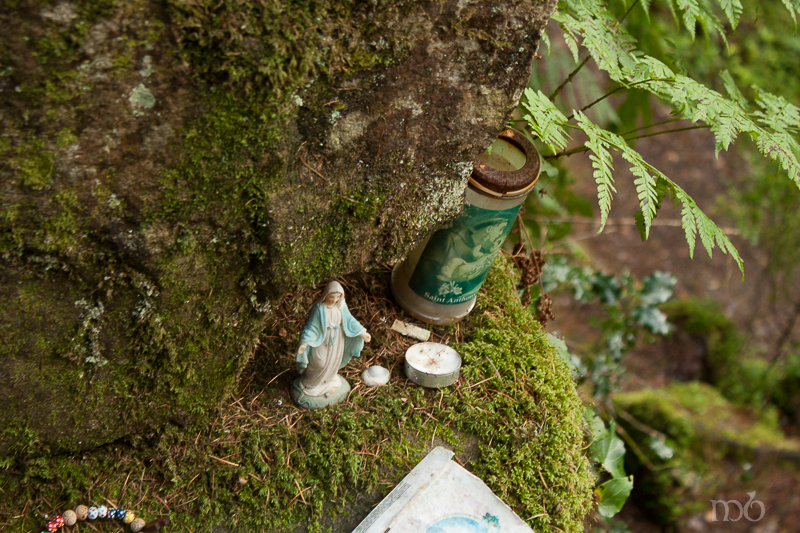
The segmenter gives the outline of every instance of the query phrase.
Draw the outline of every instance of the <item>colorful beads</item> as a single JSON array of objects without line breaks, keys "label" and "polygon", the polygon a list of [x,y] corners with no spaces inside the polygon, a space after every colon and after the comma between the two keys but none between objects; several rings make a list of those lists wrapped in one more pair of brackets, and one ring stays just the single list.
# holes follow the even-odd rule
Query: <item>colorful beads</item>
[{"label": "colorful beads", "polygon": [[46,529],[51,533],[53,533],[59,528],[64,526],[64,521],[61,516],[57,516],[56,518],[51,521],[46,525]]},{"label": "colorful beads", "polygon": [[56,533],[58,529],[65,526],[74,526],[78,520],[94,520],[98,518],[117,519],[122,521],[130,526],[132,533],[138,533],[145,527],[146,523],[142,518],[137,518],[133,511],[122,508],[109,508],[103,505],[88,507],[84,505],[79,505],[73,510],[69,510],[65,511],[63,516],[57,516],[46,524],[46,532],[41,533]]},{"label": "colorful beads", "polygon": [[132,533],[139,533],[146,524],[146,522],[141,518],[135,518],[130,524],[130,529]]},{"label": "colorful beads", "polygon": [[87,519],[88,515],[88,507],[84,505],[80,504],[82,505],[79,505],[75,508],[75,512],[77,519],[82,521]]}]

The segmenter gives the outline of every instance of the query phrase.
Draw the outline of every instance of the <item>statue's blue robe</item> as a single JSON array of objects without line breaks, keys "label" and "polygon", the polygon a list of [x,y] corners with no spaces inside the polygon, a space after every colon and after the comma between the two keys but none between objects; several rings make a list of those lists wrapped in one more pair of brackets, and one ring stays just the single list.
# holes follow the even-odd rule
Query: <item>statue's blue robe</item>
[{"label": "statue's blue robe", "polygon": [[[300,335],[300,344],[305,344],[309,346],[295,358],[300,365],[307,365],[311,349],[318,347],[322,344],[326,333],[326,318],[324,310],[324,303],[318,303],[312,307],[307,321]],[[341,308],[342,320],[342,325],[345,337],[344,350],[339,368],[345,367],[352,357],[359,357],[364,345],[364,340],[360,335],[367,330],[350,313],[345,302]]]}]

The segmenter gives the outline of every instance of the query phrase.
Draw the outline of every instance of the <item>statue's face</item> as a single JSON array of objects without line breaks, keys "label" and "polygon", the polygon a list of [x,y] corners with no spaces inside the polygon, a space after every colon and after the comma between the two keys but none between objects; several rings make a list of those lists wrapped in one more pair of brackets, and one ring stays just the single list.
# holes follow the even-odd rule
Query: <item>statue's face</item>
[{"label": "statue's face", "polygon": [[341,300],[343,294],[334,292],[335,293],[331,293],[326,296],[324,301],[327,306],[332,306],[336,304]]}]

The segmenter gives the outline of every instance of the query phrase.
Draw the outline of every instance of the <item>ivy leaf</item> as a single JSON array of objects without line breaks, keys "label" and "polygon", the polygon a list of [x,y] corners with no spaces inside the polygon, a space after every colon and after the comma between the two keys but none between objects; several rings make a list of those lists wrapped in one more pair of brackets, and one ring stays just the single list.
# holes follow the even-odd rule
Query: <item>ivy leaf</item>
[{"label": "ivy leaf", "polygon": [[667,320],[667,316],[655,306],[647,305],[641,305],[634,308],[631,314],[632,318],[638,323],[653,333],[660,335],[667,335],[672,331],[673,327]]},{"label": "ivy leaf", "polygon": [[602,464],[603,468],[612,475],[613,478],[625,478],[624,463],[625,447],[623,442],[616,434],[616,422],[612,419],[609,424],[609,428],[604,432],[600,438],[592,442],[589,449],[589,456],[596,462]]},{"label": "ivy leaf", "polygon": [[595,492],[599,495],[598,513],[605,518],[611,518],[619,512],[628,498],[633,487],[633,477],[629,476],[625,478],[617,478],[609,480],[598,487]]},{"label": "ivy leaf", "polygon": [[585,372],[585,368],[582,368],[580,357],[570,353],[566,344],[565,341],[547,332],[547,338],[554,347],[557,353],[569,366],[572,371],[574,377],[578,377]]},{"label": "ivy leaf", "polygon": [[602,303],[610,305],[615,305],[622,295],[622,287],[613,275],[606,275],[598,272],[591,281],[592,285],[592,290],[599,298]]},{"label": "ivy leaf", "polygon": [[588,425],[594,439],[601,439],[608,432],[602,419],[598,416],[596,411],[590,407],[586,407],[584,411],[584,418],[588,423]]},{"label": "ivy leaf", "polygon": [[654,453],[661,459],[666,461],[672,458],[674,454],[674,450],[669,446],[666,443],[665,439],[656,437],[650,436],[648,442],[649,446]]},{"label": "ivy leaf", "polygon": [[672,298],[673,294],[672,288],[677,284],[677,278],[669,272],[656,271],[644,279],[640,297],[643,304],[650,305],[658,305],[666,302]]}]

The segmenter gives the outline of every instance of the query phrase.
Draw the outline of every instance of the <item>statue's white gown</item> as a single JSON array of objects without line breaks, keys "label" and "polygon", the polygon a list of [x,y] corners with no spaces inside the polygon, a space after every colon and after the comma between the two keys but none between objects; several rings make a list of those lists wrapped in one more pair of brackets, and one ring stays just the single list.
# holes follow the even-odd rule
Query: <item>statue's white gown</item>
[{"label": "statue's white gown", "polygon": [[304,394],[310,396],[320,396],[336,388],[340,382],[337,374],[342,362],[344,347],[344,334],[342,326],[342,314],[337,305],[331,307],[324,306],[327,330],[322,344],[316,348],[311,347],[307,367],[300,380],[300,386]]}]

